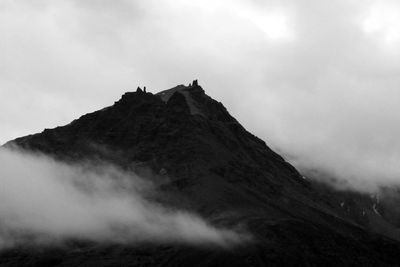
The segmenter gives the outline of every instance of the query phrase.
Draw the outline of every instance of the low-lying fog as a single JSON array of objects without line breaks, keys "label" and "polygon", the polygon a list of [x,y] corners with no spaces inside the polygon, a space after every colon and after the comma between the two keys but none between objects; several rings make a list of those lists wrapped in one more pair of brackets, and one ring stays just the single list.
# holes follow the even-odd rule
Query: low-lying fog
[{"label": "low-lying fog", "polygon": [[56,161],[46,156],[29,154],[0,148],[0,248],[29,242],[45,244],[61,242],[68,239],[115,242],[119,243],[147,241],[154,242],[181,242],[193,244],[209,243],[224,246],[228,246],[238,242],[244,237],[233,231],[214,227],[195,214],[171,209],[149,201],[147,197],[150,193],[157,194],[153,185],[134,174],[125,172],[112,165],[96,165],[88,163],[80,165],[70,165]]}]

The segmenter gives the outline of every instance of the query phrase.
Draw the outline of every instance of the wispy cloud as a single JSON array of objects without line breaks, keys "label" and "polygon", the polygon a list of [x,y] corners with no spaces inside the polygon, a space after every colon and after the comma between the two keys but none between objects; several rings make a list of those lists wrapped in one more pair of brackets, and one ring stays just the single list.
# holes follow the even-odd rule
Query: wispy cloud
[{"label": "wispy cloud", "polygon": [[203,219],[192,213],[168,208],[151,201],[149,196],[157,193],[151,183],[140,178],[134,174],[125,172],[113,166],[103,164],[99,166],[90,164],[79,165],[68,165],[51,159],[45,156],[41,156],[0,149],[0,180],[1,186],[0,193],[0,247],[7,247],[22,243],[55,243],[67,240],[81,240],[100,241],[123,243],[135,243],[144,241],[153,242],[177,242],[193,244],[212,244],[222,246],[228,246],[236,244],[246,239],[244,235],[239,234],[231,230],[213,227]]}]

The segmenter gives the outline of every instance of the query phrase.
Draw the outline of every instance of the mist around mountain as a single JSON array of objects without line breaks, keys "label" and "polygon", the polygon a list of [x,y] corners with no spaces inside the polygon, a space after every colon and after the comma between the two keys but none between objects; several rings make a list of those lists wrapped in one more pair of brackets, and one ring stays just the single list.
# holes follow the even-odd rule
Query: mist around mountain
[{"label": "mist around mountain", "polygon": [[399,197],[393,188],[382,189],[385,195],[338,190],[320,181],[336,178],[314,171],[301,174],[281,156],[269,148],[266,143],[246,130],[226,109],[223,104],[211,99],[196,80],[188,86],[182,85],[154,94],[140,88],[125,94],[111,106],[83,116],[67,125],[10,141],[0,151],[3,164],[0,171],[4,192],[0,197],[0,240],[3,247],[0,257],[0,265],[5,266],[320,266],[397,266],[400,261],[400,247],[398,231],[398,216],[394,208]]},{"label": "mist around mountain", "polygon": [[0,170],[1,182],[4,189],[0,197],[1,202],[0,211],[1,216],[0,249],[9,248],[22,245],[38,246],[43,245],[58,245],[69,239],[122,244],[152,241],[161,243],[170,242],[196,244],[205,244],[223,247],[231,246],[251,237],[232,230],[214,228],[198,216],[187,211],[168,209],[150,200],[157,196],[156,185],[151,181],[143,179],[131,172],[123,171],[116,166],[98,162],[91,162],[75,164],[68,164],[54,160],[44,155],[29,154],[18,151],[1,150],[0,155],[2,166]]}]

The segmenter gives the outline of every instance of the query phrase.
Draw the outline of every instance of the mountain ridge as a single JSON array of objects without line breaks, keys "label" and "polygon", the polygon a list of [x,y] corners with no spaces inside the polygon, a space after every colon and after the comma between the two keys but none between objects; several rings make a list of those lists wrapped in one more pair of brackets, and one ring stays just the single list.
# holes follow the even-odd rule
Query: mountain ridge
[{"label": "mountain ridge", "polygon": [[[206,95],[196,80],[188,86],[181,85],[154,95],[139,88],[134,92],[125,93],[114,105],[85,115],[65,126],[45,130],[41,133],[19,138],[9,142],[5,146],[46,154],[63,161],[79,161],[83,159],[93,159],[109,162],[127,170],[135,171],[150,170],[152,178],[161,181],[160,190],[168,196],[168,205],[195,211],[216,224],[224,226],[238,224],[247,225],[251,234],[255,237],[255,242],[241,252],[229,252],[230,257],[236,257],[238,266],[251,264],[255,266],[274,265],[299,265],[310,266],[339,264],[344,265],[356,264],[392,266],[400,260],[396,253],[400,247],[397,242],[369,231],[350,217],[338,212],[337,201],[331,190],[322,191],[317,188],[279,155],[269,148],[266,143],[246,130],[226,109],[223,104]],[[166,252],[165,257],[184,266],[192,265],[204,251],[189,247],[191,256],[184,256],[187,249],[171,245],[172,254]],[[205,253],[215,261],[199,261],[198,266],[213,264],[220,266],[227,252],[209,251]]]}]

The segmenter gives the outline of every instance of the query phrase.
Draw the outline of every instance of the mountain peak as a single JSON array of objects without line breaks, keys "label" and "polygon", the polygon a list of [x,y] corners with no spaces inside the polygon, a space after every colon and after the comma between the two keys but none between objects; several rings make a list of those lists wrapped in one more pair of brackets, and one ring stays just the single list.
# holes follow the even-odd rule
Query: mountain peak
[{"label": "mountain peak", "polygon": [[205,93],[202,87],[198,84],[198,80],[192,80],[194,81],[187,86],[186,86],[182,84],[176,86],[172,88],[158,92],[156,95],[158,95],[164,100],[162,101],[167,101],[172,94],[176,92],[178,92],[182,93],[186,91],[192,91],[192,92],[196,91],[201,93]]},{"label": "mountain peak", "polygon": [[[222,104],[208,96],[195,79],[189,86],[180,85],[153,95],[139,88],[134,92],[127,92],[112,106],[85,115],[65,126],[45,130],[41,133],[19,138],[9,143],[23,149],[47,154],[61,160],[77,162],[89,159],[106,161],[154,180],[166,197],[161,198],[173,207],[193,210],[220,225],[231,225],[238,223],[248,225],[250,231],[258,241],[238,252],[238,266],[250,265],[248,259],[260,261],[254,266],[264,266],[279,258],[276,265],[292,266],[305,265],[316,259],[322,264],[353,266],[365,265],[367,258],[374,257],[373,266],[392,266],[399,263],[398,254],[400,245],[369,235],[346,214],[334,197],[320,190],[310,181],[304,180],[297,170],[267,146],[265,142],[250,133],[233,118]],[[183,259],[189,259],[189,263],[181,266],[190,266],[205,254],[193,254],[192,259],[184,253]],[[174,251],[165,251],[165,257],[178,257]],[[386,251],[375,249],[384,246]],[[207,267],[211,261],[202,263]],[[215,259],[221,255],[215,254]]]},{"label": "mountain peak", "polygon": [[162,91],[156,94],[158,96],[165,102],[167,103],[174,94],[182,94],[184,97],[187,105],[188,105],[191,115],[198,115],[205,116],[204,112],[202,111],[200,107],[200,102],[196,101],[195,97],[204,97],[205,93],[201,86],[199,86],[197,80],[193,80],[193,84],[189,84],[189,86],[181,85],[183,84],[173,87],[173,88]]},{"label": "mountain peak", "polygon": [[[95,112],[84,115],[67,125],[53,129],[48,129],[38,134],[20,138],[10,142],[24,148],[44,152],[59,157],[76,158],[76,154],[95,155],[99,152],[94,147],[103,146],[108,147],[115,151],[125,150],[129,155],[123,161],[144,161],[153,160],[166,156],[172,158],[179,155],[167,149],[179,147],[183,150],[191,151],[185,160],[202,157],[207,161],[212,160],[215,155],[215,151],[219,150],[228,155],[230,150],[236,154],[241,150],[250,158],[254,156],[250,150],[264,150],[265,156],[274,158],[280,161],[284,160],[268,148],[264,142],[245,130],[236,119],[232,117],[222,104],[208,96],[195,79],[189,86],[181,85],[154,94],[146,92],[139,87],[135,92],[127,92],[113,105]],[[197,155],[196,149],[202,150]]]}]

